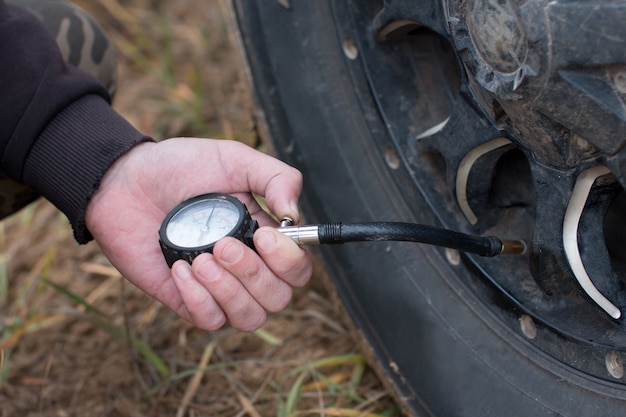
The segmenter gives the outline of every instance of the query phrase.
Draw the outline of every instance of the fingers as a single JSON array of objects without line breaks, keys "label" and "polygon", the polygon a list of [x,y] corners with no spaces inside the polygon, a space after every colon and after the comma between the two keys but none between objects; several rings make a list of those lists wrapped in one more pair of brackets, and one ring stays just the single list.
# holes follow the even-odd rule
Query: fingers
[{"label": "fingers", "polygon": [[312,261],[309,252],[299,246],[289,238],[285,236],[272,227],[262,227],[255,233],[254,238],[255,247],[257,251],[274,274],[293,287],[301,287],[305,285],[311,277],[312,271]]},{"label": "fingers", "polygon": [[236,239],[226,238],[217,243],[212,254],[204,254],[197,257],[191,267],[183,262],[177,262],[172,269],[172,276],[183,302],[178,313],[199,327],[209,330],[217,329],[227,321],[234,327],[246,331],[255,330],[263,324],[266,318],[266,311],[272,312],[281,310],[289,303],[292,293],[292,286],[302,286],[309,280],[311,272],[311,262],[309,254],[289,239],[273,229],[264,227],[258,230],[255,236],[255,244],[258,254]]},{"label": "fingers", "polygon": [[298,199],[300,195],[302,184],[302,174],[294,168],[290,168],[289,172],[273,178],[267,185],[264,194],[269,209],[280,219],[287,217],[292,219],[298,225],[300,218],[298,206]]},{"label": "fingers", "polygon": [[297,223],[300,217],[297,203],[302,189],[302,174],[296,169],[279,160],[236,142],[232,142],[224,145],[220,150],[222,154],[222,159],[231,161],[238,166],[238,176],[230,176],[229,179],[246,182],[238,185],[243,189],[249,190],[265,197],[269,209],[279,218],[290,217]]},{"label": "fingers", "polygon": [[207,291],[200,278],[195,276],[192,272],[191,267],[186,261],[177,261],[172,268],[172,278],[182,299],[182,304],[175,312],[180,316],[197,326],[206,330],[215,330],[221,327],[226,323],[227,319],[226,315],[219,305]]},{"label": "fingers", "polygon": [[[235,328],[245,331],[251,331],[260,327],[266,319],[266,314],[263,308],[245,289],[238,280],[222,267],[211,254],[202,254],[195,259],[192,266],[177,263],[173,269],[173,278],[176,284],[183,302],[184,308],[178,314],[186,314],[190,322],[199,327],[208,330],[215,330],[221,327],[227,320]],[[184,280],[178,274],[183,271],[183,267],[187,269],[192,278],[193,283]]]}]

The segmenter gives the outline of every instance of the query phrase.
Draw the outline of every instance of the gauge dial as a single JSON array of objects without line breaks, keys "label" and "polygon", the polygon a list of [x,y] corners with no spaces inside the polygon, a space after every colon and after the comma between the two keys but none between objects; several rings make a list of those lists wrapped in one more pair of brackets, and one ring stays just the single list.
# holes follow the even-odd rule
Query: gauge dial
[{"label": "gauge dial", "polygon": [[164,219],[159,230],[159,243],[166,261],[170,267],[178,260],[184,260],[190,263],[201,253],[211,253],[216,242],[222,238],[228,236],[234,237],[254,250],[253,236],[258,227],[257,222],[251,218],[250,214],[244,204],[235,197],[225,194],[214,193],[197,196],[183,202],[173,209]]},{"label": "gauge dial", "polygon": [[190,203],[175,213],[167,224],[165,233],[169,241],[176,246],[187,248],[194,248],[209,245],[230,234],[238,224],[241,218],[240,211],[231,201],[217,198],[207,198]]}]

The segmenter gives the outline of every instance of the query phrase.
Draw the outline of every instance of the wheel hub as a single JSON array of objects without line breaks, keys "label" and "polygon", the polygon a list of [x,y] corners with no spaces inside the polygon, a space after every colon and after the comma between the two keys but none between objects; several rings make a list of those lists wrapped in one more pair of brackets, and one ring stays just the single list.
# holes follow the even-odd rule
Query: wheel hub
[{"label": "wheel hub", "polygon": [[[527,54],[527,42],[524,28],[515,8],[507,1],[475,0],[467,3],[467,28],[476,53],[473,57],[477,68],[484,68],[485,74],[473,74],[475,78],[480,78],[482,81],[481,85],[487,89],[493,89],[493,81],[496,75],[501,79],[508,78],[512,75],[520,82],[520,73],[523,69]],[[518,84],[508,87],[513,90],[517,89]]]},{"label": "wheel hub", "polygon": [[[587,5],[538,0],[522,3],[511,0],[435,1],[372,1],[352,5],[357,47],[372,91],[402,161],[443,225],[458,230],[526,239],[530,243],[527,258],[488,260],[468,256],[464,265],[491,283],[512,307],[505,308],[471,282],[466,283],[510,325],[539,348],[568,365],[595,376],[614,381],[624,379],[617,365],[626,353],[626,326],[617,317],[626,310],[626,267],[622,234],[626,229],[613,233],[623,224],[625,171],[626,111],[623,88],[626,63],[626,33],[609,33],[606,28],[617,28],[626,14],[626,4]],[[581,173],[603,171],[581,188]]]}]

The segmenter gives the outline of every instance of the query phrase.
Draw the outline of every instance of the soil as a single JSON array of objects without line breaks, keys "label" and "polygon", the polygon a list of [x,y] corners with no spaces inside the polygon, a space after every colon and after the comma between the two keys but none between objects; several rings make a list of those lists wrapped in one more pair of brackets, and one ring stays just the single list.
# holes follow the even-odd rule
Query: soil
[{"label": "soil", "polygon": [[[110,264],[94,242],[81,246],[75,244],[65,217],[46,201],[40,200],[0,223],[0,283],[9,282],[0,292],[0,416],[258,416],[283,415],[293,409],[304,415],[365,415],[369,412],[395,414],[398,410],[374,373],[367,367],[350,330],[351,323],[337,302],[319,263],[310,285],[295,292],[292,305],[282,312],[270,315],[263,333],[243,333],[227,327],[213,333],[198,330],[127,282]],[[222,2],[170,1],[136,0],[105,0],[94,2],[79,1],[103,26],[119,48],[119,81],[114,107],[140,129],[158,138],[181,135],[210,136],[241,140],[253,146],[260,145],[254,129],[253,108],[225,23]],[[313,368],[314,360],[333,357],[332,366]],[[203,368],[194,379],[195,369]]]}]

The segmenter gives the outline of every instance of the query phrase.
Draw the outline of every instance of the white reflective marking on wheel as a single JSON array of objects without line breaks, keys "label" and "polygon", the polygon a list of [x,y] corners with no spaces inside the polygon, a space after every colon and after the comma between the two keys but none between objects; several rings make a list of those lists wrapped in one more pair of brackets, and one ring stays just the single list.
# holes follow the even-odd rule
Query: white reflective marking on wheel
[{"label": "white reflective marking on wheel", "polygon": [[586,170],[581,173],[577,180],[569,203],[566,211],[563,226],[563,240],[565,252],[567,258],[571,269],[580,285],[590,298],[608,314],[617,320],[621,315],[621,311],[614,305],[596,288],[588,275],[581,258],[578,243],[578,230],[579,222],[591,189],[597,178],[612,173],[606,166],[597,166]]},{"label": "white reflective marking on wheel", "polygon": [[426,137],[431,136],[438,132],[442,130],[448,122],[452,116],[448,116],[445,120],[438,124],[430,128],[418,135],[417,134],[416,140],[422,139]]},{"label": "white reflective marking on wheel", "polygon": [[477,160],[482,156],[496,149],[511,144],[510,140],[506,138],[497,138],[478,146],[467,153],[459,165],[456,178],[456,196],[458,205],[470,224],[476,224],[477,220],[477,217],[468,203],[467,194],[467,185],[470,171]]}]

